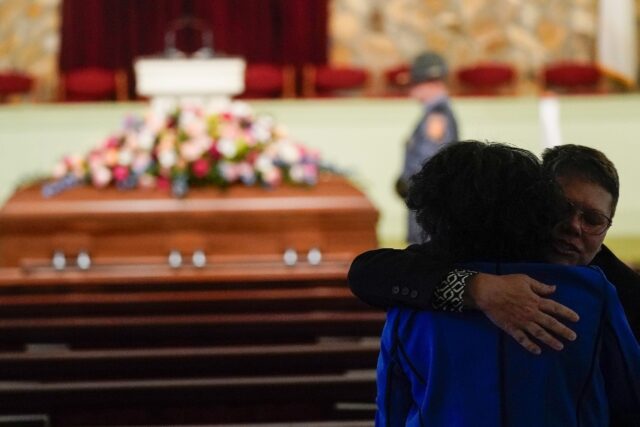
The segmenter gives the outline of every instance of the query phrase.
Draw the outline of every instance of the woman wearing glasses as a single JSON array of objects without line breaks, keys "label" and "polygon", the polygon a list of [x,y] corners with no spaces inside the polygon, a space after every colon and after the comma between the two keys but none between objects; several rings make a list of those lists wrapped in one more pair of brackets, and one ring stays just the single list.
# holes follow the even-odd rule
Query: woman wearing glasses
[{"label": "woman wearing glasses", "polygon": [[[569,339],[574,333],[558,320],[576,320],[571,303],[565,306],[552,299],[553,288],[524,275],[509,275],[497,277],[489,274],[457,270],[451,265],[437,260],[431,254],[438,249],[428,244],[414,245],[402,250],[384,248],[365,252],[355,259],[349,272],[349,284],[353,293],[368,304],[383,308],[402,306],[425,310],[461,311],[475,308],[480,310],[498,326],[530,352],[539,353],[543,344],[555,349],[561,349],[559,338]],[[592,148],[578,145],[562,145],[546,150],[543,155],[543,168],[560,183],[572,206],[572,215],[555,229],[557,242],[552,249],[552,259],[561,264],[587,264],[599,267],[615,286],[634,334],[640,341],[640,276],[616,257],[603,243],[615,212],[619,193],[618,175],[612,162],[601,152]]]},{"label": "woman wearing glasses", "polygon": [[481,312],[451,313],[394,308],[389,310],[382,337],[378,370],[377,425],[484,427],[592,426],[633,425],[640,419],[640,349],[631,332],[614,289],[599,269],[538,263],[544,260],[564,261],[565,252],[575,258],[592,249],[581,240],[585,230],[599,237],[608,226],[617,194],[598,200],[567,191],[573,207],[571,221],[560,228],[554,226],[567,214],[563,195],[544,174],[537,159],[530,152],[503,145],[466,141],[453,144],[437,153],[412,180],[408,203],[416,211],[418,222],[431,237],[432,256],[443,262],[454,262],[458,271],[472,270],[497,275],[525,275],[557,286],[555,297],[563,304],[572,303],[581,319],[574,326],[579,338],[567,344],[562,352],[546,352],[536,356],[523,350],[514,341],[507,339]]},{"label": "woman wearing glasses", "polygon": [[619,182],[617,173],[613,165],[601,152],[584,146],[567,145],[553,148],[546,151],[543,156],[543,165],[555,178],[562,188],[572,210],[570,218],[560,224],[556,231],[556,237],[553,247],[558,263],[573,265],[588,265],[600,250],[607,230],[611,225],[619,195]]},{"label": "woman wearing glasses", "polygon": [[640,343],[640,276],[616,257],[603,243],[616,211],[619,195],[619,178],[614,165],[603,153],[593,148],[577,145],[562,145],[545,150],[543,154],[543,166],[561,186],[571,208],[571,215],[555,229],[551,261],[569,265],[593,265],[601,268],[609,281],[615,286],[627,318],[636,338]]}]

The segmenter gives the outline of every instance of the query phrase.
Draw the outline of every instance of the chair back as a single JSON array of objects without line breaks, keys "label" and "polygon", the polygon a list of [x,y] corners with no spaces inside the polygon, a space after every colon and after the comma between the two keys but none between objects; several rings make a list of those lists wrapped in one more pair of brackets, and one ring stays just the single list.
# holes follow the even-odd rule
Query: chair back
[{"label": "chair back", "polygon": [[513,93],[513,86],[517,74],[513,66],[504,63],[492,62],[485,62],[460,68],[456,72],[457,81],[460,87],[460,94],[467,95],[484,95],[493,96]]},{"label": "chair back", "polygon": [[245,75],[245,91],[239,98],[268,98],[291,97],[295,97],[295,73],[293,67],[266,63],[247,64]]},{"label": "chair back", "polygon": [[347,67],[319,66],[307,65],[303,71],[303,96],[308,97],[333,97],[361,95],[367,93],[369,82],[369,72],[363,68],[355,67]]},{"label": "chair back", "polygon": [[21,72],[10,71],[8,72],[0,72],[0,102],[3,102],[13,95],[24,94],[30,93],[34,83],[33,77]]},{"label": "chair back", "polygon": [[126,75],[123,71],[107,69],[98,67],[88,67],[79,69],[72,70],[64,74],[62,78],[61,93],[61,99],[65,101],[94,101],[117,100],[127,100],[127,92]]},{"label": "chair back", "polygon": [[543,80],[542,84],[545,89],[556,91],[561,93],[574,94],[599,93],[603,90],[600,85],[602,80],[602,73],[596,64],[592,63],[565,61],[549,64],[543,69]]}]

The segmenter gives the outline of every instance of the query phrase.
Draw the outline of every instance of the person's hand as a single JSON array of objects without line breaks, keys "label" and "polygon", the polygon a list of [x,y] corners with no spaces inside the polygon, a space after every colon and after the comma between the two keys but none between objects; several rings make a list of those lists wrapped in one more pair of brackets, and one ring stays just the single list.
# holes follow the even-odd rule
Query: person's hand
[{"label": "person's hand", "polygon": [[531,339],[534,338],[556,350],[562,350],[564,346],[557,336],[572,341],[576,339],[577,334],[556,319],[561,318],[574,322],[578,321],[579,317],[577,313],[565,306],[545,297],[555,292],[555,287],[541,283],[524,274],[514,274],[498,276],[484,273],[478,273],[471,278],[465,293],[465,304],[480,310],[497,326],[516,340],[519,344],[532,353],[541,354],[541,348]]}]

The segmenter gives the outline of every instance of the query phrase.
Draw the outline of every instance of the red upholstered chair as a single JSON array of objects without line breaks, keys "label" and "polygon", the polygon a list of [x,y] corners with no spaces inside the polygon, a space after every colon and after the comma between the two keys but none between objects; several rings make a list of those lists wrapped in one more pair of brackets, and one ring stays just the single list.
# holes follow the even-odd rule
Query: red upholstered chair
[{"label": "red upholstered chair", "polygon": [[76,69],[63,74],[60,87],[60,99],[64,101],[71,101],[75,102],[88,101],[96,101],[115,100],[122,101],[127,99],[127,80],[126,73],[121,70],[113,70],[96,67],[90,67],[88,68]]},{"label": "red upholstered chair", "polygon": [[551,90],[555,92],[571,94],[587,94],[602,93],[604,90],[601,85],[602,79],[602,74],[599,68],[595,64],[591,63],[567,61],[563,61],[555,63],[549,64],[543,68],[541,85],[544,90]]},{"label": "red upholstered chair", "polygon": [[459,88],[459,94],[464,95],[492,96],[499,95],[513,94],[517,74],[514,68],[508,64],[493,62],[484,62],[473,65],[459,68],[456,72],[456,77]]},{"label": "red upholstered chair", "polygon": [[248,64],[245,73],[245,91],[239,98],[264,98],[295,97],[295,72],[293,66],[283,66],[272,64]]},{"label": "red upholstered chair", "polygon": [[369,86],[369,72],[364,69],[356,67],[344,67],[320,66],[306,65],[303,70],[303,84],[302,93],[304,97],[329,97],[354,96],[363,95],[367,93]]},{"label": "red upholstered chair", "polygon": [[0,72],[0,102],[6,102],[12,95],[21,95],[30,93],[34,83],[34,79],[29,75],[19,72],[9,71],[7,72]]},{"label": "red upholstered chair", "polygon": [[407,96],[410,88],[410,64],[402,64],[387,69],[383,71],[384,89],[384,96]]}]

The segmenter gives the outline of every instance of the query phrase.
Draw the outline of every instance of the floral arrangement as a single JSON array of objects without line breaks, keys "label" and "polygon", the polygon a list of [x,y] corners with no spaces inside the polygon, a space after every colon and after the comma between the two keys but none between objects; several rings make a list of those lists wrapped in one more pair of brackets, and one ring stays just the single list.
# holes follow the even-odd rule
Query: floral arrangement
[{"label": "floral arrangement", "polygon": [[317,181],[320,160],[318,153],[291,139],[284,129],[267,116],[255,116],[247,103],[234,102],[217,111],[210,112],[199,106],[183,106],[170,113],[163,113],[151,109],[142,117],[127,117],[121,130],[105,139],[100,145],[85,156],[66,156],[54,167],[53,180],[43,186],[43,196],[49,197],[78,184],[88,183],[99,188],[114,185],[120,189],[157,188],[171,190],[176,197],[183,197],[191,186],[213,186],[224,187],[239,183],[249,186],[256,185],[274,187],[284,182],[303,185],[314,185]]}]

